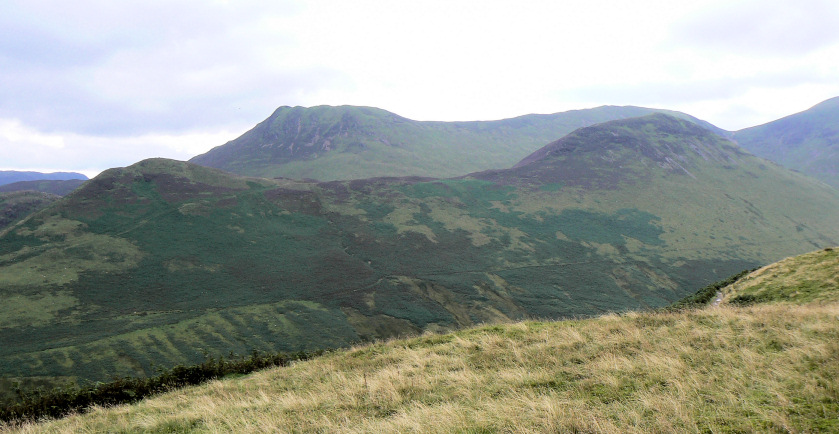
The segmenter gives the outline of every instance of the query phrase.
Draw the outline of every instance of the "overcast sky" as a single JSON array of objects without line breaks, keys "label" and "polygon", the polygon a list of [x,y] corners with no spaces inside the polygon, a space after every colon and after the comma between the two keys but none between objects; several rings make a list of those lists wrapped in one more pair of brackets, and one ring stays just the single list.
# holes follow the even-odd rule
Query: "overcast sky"
[{"label": "overcast sky", "polygon": [[129,165],[141,159],[160,156],[184,160],[241,135],[281,105],[373,105],[415,120],[487,120],[608,105],[633,105],[681,110],[731,131],[760,124],[803,110],[839,94],[839,2],[832,0],[683,1],[665,0],[607,1],[455,1],[200,1],[196,0],[92,1],[4,0],[0,17],[0,169],[56,171],[73,170],[93,175],[107,168]]}]

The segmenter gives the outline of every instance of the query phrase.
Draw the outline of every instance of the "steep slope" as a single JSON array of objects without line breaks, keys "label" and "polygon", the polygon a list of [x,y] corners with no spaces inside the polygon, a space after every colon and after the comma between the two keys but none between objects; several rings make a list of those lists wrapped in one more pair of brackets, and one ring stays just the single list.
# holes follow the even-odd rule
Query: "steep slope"
[{"label": "steep slope", "polygon": [[353,348],[294,365],[180,390],[128,406],[97,409],[91,413],[19,427],[21,432],[353,432],[589,432],[622,433],[676,432],[839,432],[837,336],[839,332],[839,305],[834,294],[830,303],[792,304],[762,304],[745,307],[725,306],[686,311],[609,315],[581,321],[535,322],[488,326],[442,335],[432,335]]},{"label": "steep slope", "polygon": [[59,196],[52,194],[30,191],[16,191],[12,192],[0,192],[0,233],[14,222],[23,218],[47,206],[60,198]]},{"label": "steep slope", "polygon": [[[640,116],[660,111],[646,108],[609,106],[545,115],[528,115],[504,120],[480,122],[423,122],[411,120],[377,108],[346,106],[319,106],[310,108],[296,107],[280,107],[268,118],[240,137],[190,160],[194,163],[249,176],[304,178],[323,180],[355,179],[384,176],[416,176],[449,177],[492,168],[505,168],[549,142],[578,128],[611,120]],[[708,123],[677,112],[667,112],[693,121],[716,131],[723,132]]]},{"label": "steep slope", "polygon": [[21,181],[54,180],[67,180],[71,179],[88,180],[87,176],[80,173],[70,172],[64,172],[46,173],[26,171],[0,171],[0,185],[8,184]]},{"label": "steep slope", "polygon": [[20,191],[33,191],[47,193],[60,196],[63,196],[71,192],[83,184],[86,180],[78,179],[70,179],[68,180],[46,180],[20,181],[3,185],[0,185],[0,193]]},{"label": "steep slope", "polygon": [[836,190],[752,156],[717,135],[671,116],[656,115],[586,127],[547,147],[510,170],[483,172],[457,179],[385,178],[323,183],[245,178],[187,163],[149,159],[127,168],[108,170],[50,208],[33,216],[0,239],[0,375],[10,383],[57,378],[68,380],[104,380],[114,375],[144,375],[161,366],[200,362],[206,354],[248,353],[252,350],[283,351],[343,346],[359,340],[457,328],[500,320],[571,317],[665,305],[710,282],[747,268],[818,247],[839,244],[839,194]]},{"label": "steep slope", "polygon": [[788,258],[757,270],[723,289],[723,303],[742,304],[777,302],[790,303],[839,302],[839,251],[833,248],[826,248],[821,250]]},{"label": "steep slope", "polygon": [[819,179],[835,187],[839,187],[839,96],[823,102],[805,111],[762,125],[738,131],[733,134],[734,139],[743,147],[756,155],[760,156]]}]

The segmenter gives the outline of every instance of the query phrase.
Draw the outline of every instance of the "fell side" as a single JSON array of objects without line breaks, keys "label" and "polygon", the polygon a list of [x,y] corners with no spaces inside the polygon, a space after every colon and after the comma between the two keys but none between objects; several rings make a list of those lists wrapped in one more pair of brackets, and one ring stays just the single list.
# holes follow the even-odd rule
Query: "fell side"
[{"label": "fell side", "polygon": [[533,322],[488,326],[442,335],[432,335],[353,348],[285,368],[267,370],[245,377],[221,380],[167,394],[132,405],[96,409],[90,413],[53,421],[5,427],[11,432],[175,431],[180,432],[492,432],[593,432],[626,433],[704,431],[713,432],[831,432],[839,430],[839,388],[835,375],[839,366],[839,303],[821,304],[762,304],[741,308],[730,305],[676,313],[629,313],[579,321]]},{"label": "fell side", "polygon": [[734,139],[743,147],[756,155],[770,160],[789,168],[797,170],[833,186],[839,188],[839,96],[823,102],[803,112],[791,115],[766,124],[741,130],[733,133]]}]

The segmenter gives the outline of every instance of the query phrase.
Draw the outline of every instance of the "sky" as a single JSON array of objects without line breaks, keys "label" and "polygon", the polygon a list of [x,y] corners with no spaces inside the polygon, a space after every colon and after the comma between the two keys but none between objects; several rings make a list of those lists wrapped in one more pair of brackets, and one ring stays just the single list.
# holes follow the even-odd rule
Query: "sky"
[{"label": "sky", "polygon": [[151,156],[186,160],[240,136],[281,106],[349,105],[375,106],[415,120],[461,121],[502,119],[532,113],[551,113],[609,105],[633,105],[683,111],[731,131],[773,121],[839,95],[839,2],[832,0],[762,0],[508,1],[424,0],[202,1],[194,0],[94,1],[4,0],[0,20],[0,170],[77,171],[92,176],[108,168],[126,166]]}]

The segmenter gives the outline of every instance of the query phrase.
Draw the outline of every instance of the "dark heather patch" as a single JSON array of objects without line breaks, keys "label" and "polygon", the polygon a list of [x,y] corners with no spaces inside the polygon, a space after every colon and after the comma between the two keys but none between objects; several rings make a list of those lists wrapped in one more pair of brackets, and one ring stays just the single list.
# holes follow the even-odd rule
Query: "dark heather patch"
[{"label": "dark heather patch", "polygon": [[323,209],[319,198],[314,192],[305,190],[298,190],[282,188],[268,190],[263,193],[265,199],[275,204],[281,208],[293,212],[297,212],[309,215],[318,215],[322,214]]}]

